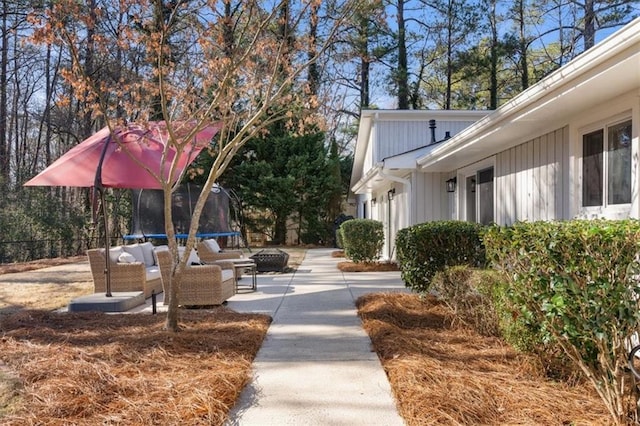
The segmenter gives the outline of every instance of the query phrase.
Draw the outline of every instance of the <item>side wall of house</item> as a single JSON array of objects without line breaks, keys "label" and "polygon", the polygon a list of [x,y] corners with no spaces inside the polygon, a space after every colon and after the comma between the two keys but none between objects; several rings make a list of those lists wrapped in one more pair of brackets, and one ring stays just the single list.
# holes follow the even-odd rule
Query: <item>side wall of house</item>
[{"label": "side wall of house", "polygon": [[[535,137],[527,141],[488,157],[482,161],[457,170],[458,188],[456,193],[458,212],[452,211],[451,215],[461,220],[469,220],[465,211],[466,189],[461,183],[469,176],[490,166],[494,168],[494,217],[497,224],[508,225],[518,221],[565,220],[575,218],[599,218],[618,219],[630,217],[640,218],[640,172],[638,167],[640,155],[640,97],[637,92],[604,100],[598,107],[585,110],[567,119],[567,125]],[[582,192],[583,178],[583,135],[598,129],[606,129],[609,125],[630,120],[632,124],[630,138],[631,150],[631,203],[607,206],[583,207]],[[445,191],[443,182],[440,191]]]},{"label": "side wall of house", "polygon": [[495,214],[496,224],[507,225],[519,221],[559,220],[569,218],[568,204],[564,202],[568,197],[569,149],[569,131],[567,126],[547,133],[496,155],[495,168],[495,189],[496,193]]},{"label": "side wall of house", "polygon": [[417,224],[432,221],[452,219],[455,212],[454,207],[454,201],[452,197],[445,189],[445,181],[450,177],[444,173],[429,173],[415,172],[412,177],[415,196],[413,206],[414,210],[413,214],[414,222],[413,224]]},{"label": "side wall of house", "polygon": [[[432,142],[432,137],[428,119],[420,121],[398,120],[399,121],[387,120],[380,120],[375,122],[375,137],[376,145],[373,149],[375,157],[374,163],[379,162],[386,158],[413,150],[428,145]],[[457,120],[440,120],[436,122],[435,137],[436,142],[444,139],[447,131],[451,135],[455,135],[473,123],[475,121],[467,120],[463,121]],[[364,172],[368,169],[365,167]]]}]

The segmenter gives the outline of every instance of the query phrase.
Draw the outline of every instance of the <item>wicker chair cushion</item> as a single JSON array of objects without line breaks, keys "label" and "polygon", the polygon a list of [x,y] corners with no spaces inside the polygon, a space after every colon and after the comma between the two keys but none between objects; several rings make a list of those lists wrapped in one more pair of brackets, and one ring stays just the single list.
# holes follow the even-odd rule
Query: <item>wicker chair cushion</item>
[{"label": "wicker chair cushion", "polygon": [[147,267],[145,268],[146,274],[146,280],[148,281],[161,278],[161,274],[159,266],[150,266],[152,267]]},{"label": "wicker chair cushion", "polygon": [[[201,262],[196,252],[193,248],[187,260],[187,265],[198,264],[202,263]],[[181,259],[184,255],[185,249],[185,247],[181,246],[178,249],[179,255]]]},{"label": "wicker chair cushion", "polygon": [[[123,252],[122,247],[118,246],[114,246],[116,247],[111,247],[109,250],[109,255],[111,262],[116,263],[117,263],[120,255]],[[100,253],[104,256],[105,251],[104,249],[100,249]]]},{"label": "wicker chair cushion", "polygon": [[154,248],[152,243],[150,242],[147,242],[140,244],[143,254],[145,266],[150,267],[158,264],[155,262],[154,253]]},{"label": "wicker chair cushion", "polygon": [[144,263],[144,255],[142,249],[139,244],[131,244],[133,245],[128,245],[122,246],[123,251],[127,253],[129,253],[135,257],[138,262]]},{"label": "wicker chair cushion", "polygon": [[126,252],[122,252],[118,258],[118,263],[134,263],[139,261],[131,254]]},{"label": "wicker chair cushion", "polygon": [[212,252],[217,253],[221,252],[222,251],[219,245],[215,239],[208,239],[203,241]]}]

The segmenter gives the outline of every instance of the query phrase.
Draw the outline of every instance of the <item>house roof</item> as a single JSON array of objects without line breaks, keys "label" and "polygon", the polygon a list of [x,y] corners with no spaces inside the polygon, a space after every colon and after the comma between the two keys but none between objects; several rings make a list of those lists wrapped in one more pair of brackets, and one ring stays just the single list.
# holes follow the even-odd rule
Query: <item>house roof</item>
[{"label": "house roof", "polygon": [[448,172],[467,165],[500,151],[522,143],[534,136],[565,126],[569,118],[583,110],[597,106],[603,100],[630,93],[640,94],[640,18],[635,20],[520,94],[493,112],[419,158],[417,162],[423,171]]},{"label": "house roof", "polygon": [[350,186],[355,193],[360,193],[379,185],[383,179],[381,175],[383,171],[392,175],[406,174],[407,169],[417,169],[416,159],[427,153],[438,145],[429,145],[385,158],[368,170],[363,170],[368,149],[369,143],[371,143],[371,132],[376,121],[419,121],[426,122],[431,119],[438,121],[450,119],[475,121],[486,115],[489,111],[437,110],[362,110],[361,113],[354,157]]}]

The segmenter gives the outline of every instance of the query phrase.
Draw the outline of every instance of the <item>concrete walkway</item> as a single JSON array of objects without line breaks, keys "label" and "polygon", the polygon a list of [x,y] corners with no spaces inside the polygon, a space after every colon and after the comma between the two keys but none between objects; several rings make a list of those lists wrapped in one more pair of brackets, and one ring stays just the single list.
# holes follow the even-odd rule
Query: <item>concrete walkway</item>
[{"label": "concrete walkway", "polygon": [[[332,249],[314,249],[307,251],[305,259],[295,274],[259,275],[257,292],[241,292],[229,300],[228,307],[239,312],[262,312],[272,315],[273,319],[265,341],[254,362],[254,380],[243,392],[238,403],[230,414],[230,425],[324,425],[402,425],[403,421],[398,415],[387,378],[366,334],[361,326],[354,303],[356,297],[371,292],[406,291],[398,272],[372,273],[343,273],[335,267],[339,260],[331,257]],[[251,280],[246,276],[241,282]]]}]

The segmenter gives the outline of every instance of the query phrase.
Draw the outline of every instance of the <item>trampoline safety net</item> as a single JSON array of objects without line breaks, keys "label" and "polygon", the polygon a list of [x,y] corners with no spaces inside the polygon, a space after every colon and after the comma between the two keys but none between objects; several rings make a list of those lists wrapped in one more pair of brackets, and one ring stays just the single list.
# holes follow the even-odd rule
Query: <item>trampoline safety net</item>
[{"label": "trampoline safety net", "polygon": [[[133,214],[132,233],[140,235],[162,234],[165,232],[164,217],[163,194],[162,190],[138,189],[133,191]],[[221,187],[214,186],[208,197],[200,218],[198,228],[198,233],[221,233],[232,232],[231,225],[229,219],[230,197],[228,192]],[[187,233],[190,227],[192,214],[201,191],[201,187],[193,184],[183,184],[172,195],[172,213],[176,234]]]}]

